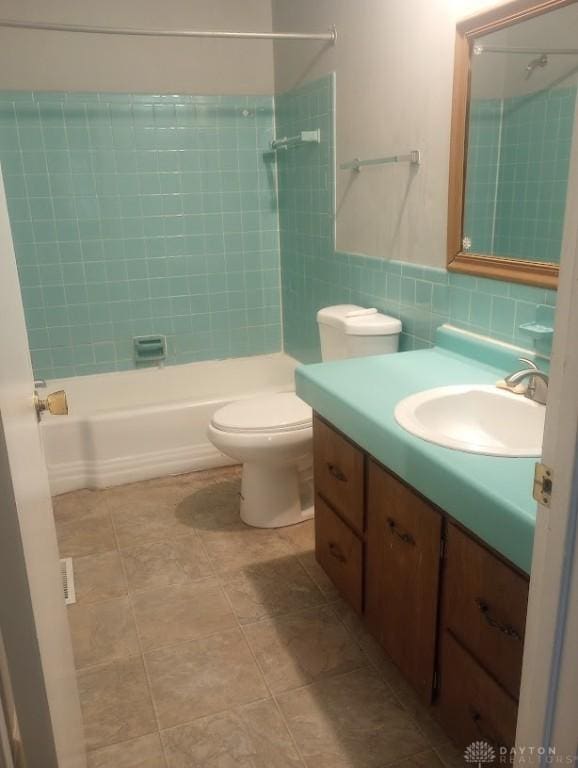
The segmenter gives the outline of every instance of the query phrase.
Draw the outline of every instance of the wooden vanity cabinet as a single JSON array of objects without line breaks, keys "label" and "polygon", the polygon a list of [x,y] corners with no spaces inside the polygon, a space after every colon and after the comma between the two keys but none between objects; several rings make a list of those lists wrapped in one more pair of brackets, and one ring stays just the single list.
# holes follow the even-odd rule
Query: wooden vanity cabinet
[{"label": "wooden vanity cabinet", "polygon": [[373,459],[316,414],[314,418],[314,456],[316,557],[343,597],[363,619],[368,629],[425,702],[431,702],[450,736],[463,747],[475,740],[486,740],[498,747],[514,744],[528,593],[528,578]]},{"label": "wooden vanity cabinet", "polygon": [[528,578],[453,523],[448,523],[441,611],[438,706],[440,715],[447,731],[462,748],[475,740],[483,739],[498,747],[511,747],[515,740],[517,702],[519,695],[529,583]]},{"label": "wooden vanity cabinet", "polygon": [[368,627],[385,651],[428,704],[432,697],[437,625],[442,519],[441,513],[370,458],[368,465],[367,490],[367,537],[365,567],[365,615]]},{"label": "wooden vanity cabinet", "polygon": [[528,594],[528,579],[476,541],[463,530],[451,522],[447,527],[442,622],[444,627],[461,643],[513,698],[517,699],[519,695]]},{"label": "wooden vanity cabinet", "polygon": [[314,462],[316,558],[335,585],[343,598],[359,615],[363,612],[363,556],[365,521],[365,453],[315,414],[313,441]]},{"label": "wooden vanity cabinet", "polygon": [[315,491],[327,501],[359,536],[364,535],[364,478],[365,456],[361,450],[340,433],[316,416],[314,420],[314,479]]}]

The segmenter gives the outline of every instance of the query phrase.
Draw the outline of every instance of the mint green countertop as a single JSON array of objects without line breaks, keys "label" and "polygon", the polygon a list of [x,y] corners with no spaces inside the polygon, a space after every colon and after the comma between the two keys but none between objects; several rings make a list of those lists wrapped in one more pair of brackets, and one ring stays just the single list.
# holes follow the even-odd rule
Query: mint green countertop
[{"label": "mint green countertop", "polygon": [[432,349],[301,366],[296,370],[296,391],[313,409],[419,492],[527,573],[530,571],[537,502],[532,499],[533,471],[537,459],[492,457],[458,451],[429,443],[408,433],[394,421],[394,408],[398,401],[414,393],[435,387],[453,384],[491,384],[516,369],[514,349],[498,349],[495,355],[482,352],[478,358],[492,359],[493,365],[470,358],[453,350],[461,348],[464,342],[454,337],[451,330],[438,334],[438,343],[443,344]]}]

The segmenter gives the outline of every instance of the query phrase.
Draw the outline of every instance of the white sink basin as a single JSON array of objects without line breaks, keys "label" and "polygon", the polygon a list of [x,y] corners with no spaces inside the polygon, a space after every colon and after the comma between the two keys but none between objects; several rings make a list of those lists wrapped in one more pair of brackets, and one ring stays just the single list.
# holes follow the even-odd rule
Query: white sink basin
[{"label": "white sink basin", "polygon": [[491,386],[476,386],[458,385],[427,390],[408,397],[398,403],[394,411],[397,422],[407,431],[427,441],[457,450],[487,455],[511,457],[537,457],[541,456],[545,413],[545,406],[536,403],[525,397]]}]

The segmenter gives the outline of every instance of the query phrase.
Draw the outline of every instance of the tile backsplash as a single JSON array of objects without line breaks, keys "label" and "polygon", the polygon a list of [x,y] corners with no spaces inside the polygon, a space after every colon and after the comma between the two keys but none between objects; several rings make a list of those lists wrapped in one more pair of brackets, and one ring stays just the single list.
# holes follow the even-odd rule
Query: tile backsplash
[{"label": "tile backsplash", "polygon": [[161,96],[142,94],[1,92],[0,97],[0,152],[35,373],[44,378],[133,368],[132,337],[153,333],[167,335],[169,363],[271,352],[281,349],[280,279],[275,167],[266,151],[273,133],[273,97]]}]

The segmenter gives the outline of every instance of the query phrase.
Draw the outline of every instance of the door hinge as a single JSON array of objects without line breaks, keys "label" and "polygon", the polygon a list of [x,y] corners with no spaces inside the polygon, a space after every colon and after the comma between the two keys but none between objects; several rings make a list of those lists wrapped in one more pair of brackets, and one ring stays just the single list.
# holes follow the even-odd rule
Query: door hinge
[{"label": "door hinge", "polygon": [[547,507],[551,506],[551,498],[553,487],[553,470],[549,467],[542,463],[536,463],[534,476],[533,493],[534,499],[539,503]]}]

